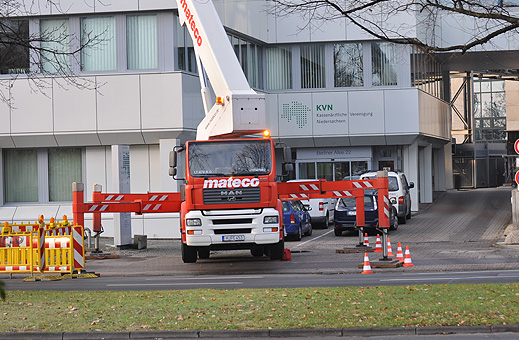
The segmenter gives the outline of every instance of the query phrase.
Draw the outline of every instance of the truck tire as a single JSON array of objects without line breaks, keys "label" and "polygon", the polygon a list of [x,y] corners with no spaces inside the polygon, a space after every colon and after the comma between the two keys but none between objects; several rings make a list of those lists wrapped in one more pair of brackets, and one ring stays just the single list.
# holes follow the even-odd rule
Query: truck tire
[{"label": "truck tire", "polygon": [[284,252],[284,241],[282,240],[277,243],[269,247],[269,259],[272,260],[280,260],[283,258]]},{"label": "truck tire", "polygon": [[255,247],[251,248],[251,252],[252,256],[257,257],[262,257],[265,251],[264,247],[263,247],[257,246],[259,247]]},{"label": "truck tire", "polygon": [[181,249],[182,255],[182,259],[184,263],[196,263],[197,259],[197,251],[196,247],[188,246],[183,243],[182,244]]},{"label": "truck tire", "polygon": [[202,248],[198,249],[198,258],[203,259],[208,259],[210,256],[210,250],[207,248]]}]

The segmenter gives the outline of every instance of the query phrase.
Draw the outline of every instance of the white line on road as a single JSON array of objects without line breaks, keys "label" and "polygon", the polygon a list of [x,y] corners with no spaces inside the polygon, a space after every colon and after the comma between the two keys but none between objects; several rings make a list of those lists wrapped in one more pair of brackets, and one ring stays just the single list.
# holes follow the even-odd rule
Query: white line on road
[{"label": "white line on road", "polygon": [[[230,280],[251,279],[261,279],[265,277],[260,275],[256,276],[227,276],[223,275],[221,276],[196,276],[196,280]],[[171,277],[149,278],[145,278],[145,280],[150,281],[169,280],[173,281],[184,280],[191,280],[194,278],[191,276],[187,277],[183,277],[179,276],[181,277]]]},{"label": "white line on road", "polygon": [[[393,282],[402,281],[419,281],[440,280],[457,280],[478,279],[491,279],[493,280],[497,277],[493,276],[476,276],[472,277],[450,277],[428,278],[418,278],[414,279],[412,278],[404,279],[406,278],[400,279],[391,279],[379,280],[382,282],[386,282],[395,281]],[[515,275],[517,276],[500,276],[500,278],[519,278],[519,276]]]},{"label": "white line on road", "polygon": [[110,287],[122,287],[143,286],[178,286],[182,285],[189,286],[194,285],[192,286],[199,285],[228,285],[232,284],[237,285],[241,285],[244,283],[242,282],[235,282],[229,281],[231,282],[208,282],[204,283],[196,282],[191,282],[179,283],[181,282],[173,283],[148,283],[126,284],[108,284],[105,286]]},{"label": "white line on road", "polygon": [[305,244],[316,240],[334,231],[333,230],[333,229],[321,235],[307,241],[306,241],[294,246],[294,247],[298,247]]}]

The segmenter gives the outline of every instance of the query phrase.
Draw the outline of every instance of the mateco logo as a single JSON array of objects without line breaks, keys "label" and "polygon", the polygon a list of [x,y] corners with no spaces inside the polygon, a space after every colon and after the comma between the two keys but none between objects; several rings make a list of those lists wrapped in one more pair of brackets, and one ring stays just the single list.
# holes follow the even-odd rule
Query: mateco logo
[{"label": "mateco logo", "polygon": [[227,188],[232,189],[230,188],[251,187],[255,187],[259,186],[260,180],[257,178],[242,178],[244,179],[230,177],[226,179],[208,179],[204,180],[204,184],[203,188]]},{"label": "mateco logo", "polygon": [[282,104],[282,111],[281,118],[287,119],[288,122],[295,118],[296,123],[299,128],[303,128],[307,124],[308,118],[308,113],[310,110],[310,108],[304,104],[293,100],[290,104]]}]

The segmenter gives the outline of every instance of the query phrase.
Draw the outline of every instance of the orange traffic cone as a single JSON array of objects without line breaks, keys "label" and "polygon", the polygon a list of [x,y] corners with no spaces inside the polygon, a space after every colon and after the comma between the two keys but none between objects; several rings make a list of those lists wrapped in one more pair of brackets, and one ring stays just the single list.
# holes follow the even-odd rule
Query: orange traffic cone
[{"label": "orange traffic cone", "polygon": [[291,253],[290,249],[286,249],[285,247],[283,256],[281,260],[282,261],[291,261]]},{"label": "orange traffic cone", "polygon": [[370,247],[369,242],[368,235],[369,234],[365,233],[364,240],[364,246],[366,247]]},{"label": "orange traffic cone", "polygon": [[375,251],[373,252],[377,253],[381,253],[383,252],[380,236],[381,235],[377,234],[376,244]]},{"label": "orange traffic cone", "polygon": [[390,244],[390,239],[388,236],[387,240],[388,239],[387,243],[388,253],[388,257],[392,257],[395,255],[392,253],[391,242]]},{"label": "orange traffic cone", "polygon": [[364,261],[363,270],[361,274],[373,274],[369,260],[367,252],[365,252]]},{"label": "orange traffic cone", "polygon": [[396,259],[400,261],[400,262],[404,262],[404,255],[401,247],[401,243],[399,241],[398,243]]},{"label": "orange traffic cone", "polygon": [[405,257],[403,267],[413,267],[414,265],[411,260],[410,249],[409,251],[409,246],[406,246],[405,255]]}]

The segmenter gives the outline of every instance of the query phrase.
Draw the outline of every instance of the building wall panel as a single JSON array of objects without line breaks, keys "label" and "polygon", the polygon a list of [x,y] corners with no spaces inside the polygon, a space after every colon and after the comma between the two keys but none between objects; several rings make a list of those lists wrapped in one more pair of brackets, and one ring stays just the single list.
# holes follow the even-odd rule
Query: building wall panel
[{"label": "building wall panel", "polygon": [[112,131],[119,130],[140,130],[141,126],[140,107],[140,92],[139,90],[140,84],[138,75],[122,75],[118,76],[106,76],[98,77],[98,82],[102,84],[97,95],[97,109],[98,131],[108,130]]}]

